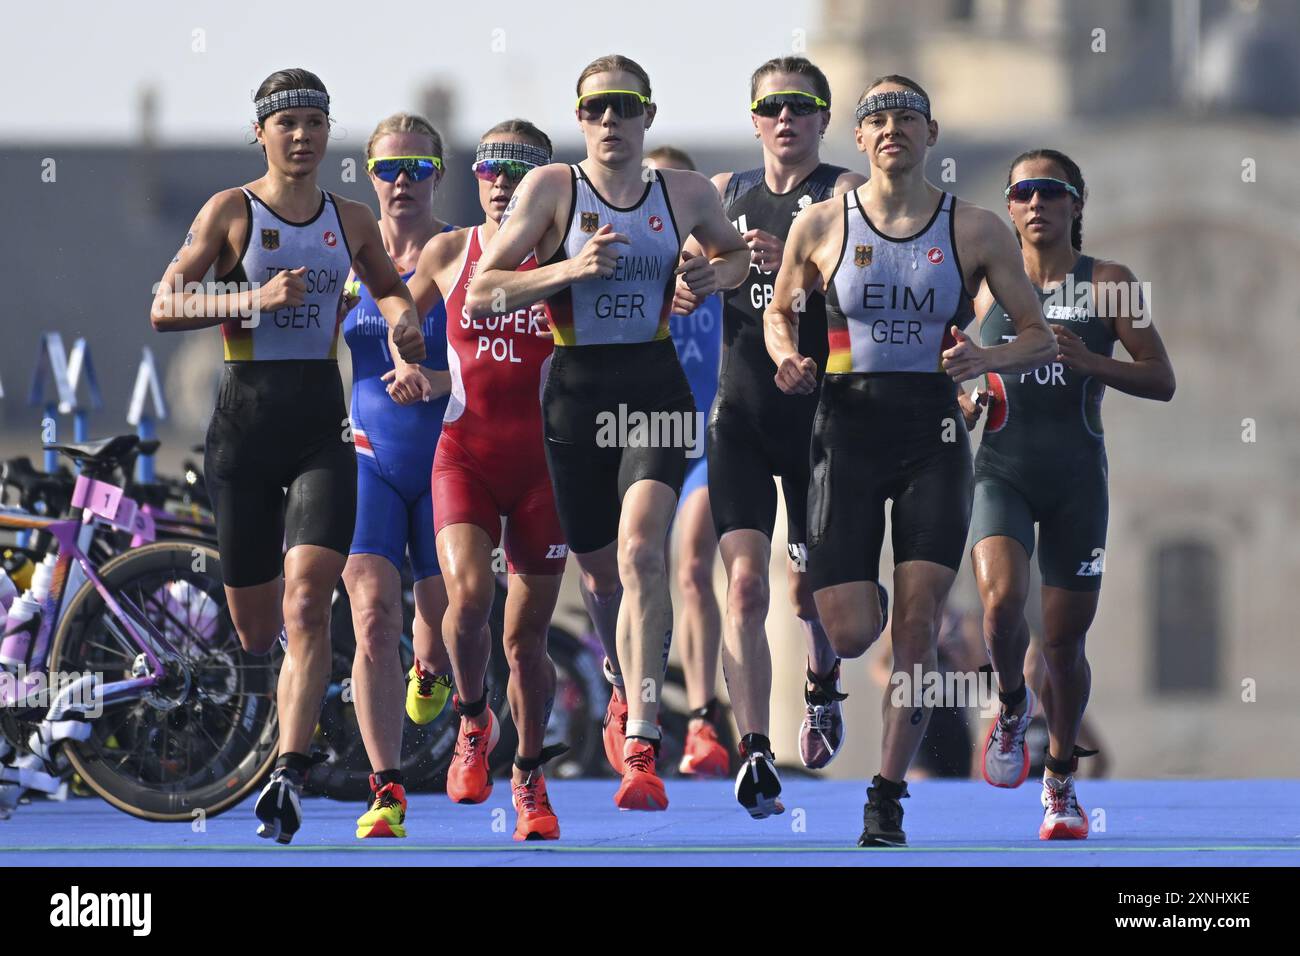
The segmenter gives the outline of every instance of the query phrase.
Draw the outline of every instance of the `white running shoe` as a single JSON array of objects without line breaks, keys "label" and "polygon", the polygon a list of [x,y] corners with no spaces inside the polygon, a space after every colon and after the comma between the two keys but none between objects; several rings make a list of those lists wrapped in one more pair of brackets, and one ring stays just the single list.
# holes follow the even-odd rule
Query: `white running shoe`
[{"label": "white running shoe", "polygon": [[1032,690],[1026,685],[1025,711],[1019,716],[1011,716],[1001,711],[991,724],[986,738],[982,765],[984,779],[993,786],[1003,788],[1016,788],[1024,782],[1028,775],[1030,763],[1026,735],[1033,716],[1036,700]]},{"label": "white running shoe", "polygon": [[1044,817],[1039,829],[1039,838],[1043,840],[1064,839],[1086,839],[1090,830],[1086,811],[1079,804],[1075,793],[1073,776],[1062,780],[1045,772],[1040,800],[1044,808]]}]

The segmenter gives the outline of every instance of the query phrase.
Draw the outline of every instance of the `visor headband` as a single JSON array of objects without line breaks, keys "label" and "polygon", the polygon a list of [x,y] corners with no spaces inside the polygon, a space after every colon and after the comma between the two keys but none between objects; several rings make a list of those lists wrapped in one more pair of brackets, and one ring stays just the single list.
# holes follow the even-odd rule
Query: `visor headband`
[{"label": "visor headband", "polygon": [[492,141],[481,143],[477,146],[475,154],[475,163],[490,159],[525,162],[535,166],[547,165],[551,159],[550,153],[541,147],[525,143]]},{"label": "visor headband", "polygon": [[910,109],[922,114],[930,121],[930,105],[926,97],[910,89],[899,91],[895,90],[869,95],[856,109],[856,119],[859,124],[867,116],[884,110],[901,109]]},{"label": "visor headband", "polygon": [[266,118],[275,113],[287,109],[307,107],[320,109],[328,115],[329,109],[329,95],[321,91],[309,89],[293,89],[279,91],[255,100],[255,106],[258,123],[262,123]]}]

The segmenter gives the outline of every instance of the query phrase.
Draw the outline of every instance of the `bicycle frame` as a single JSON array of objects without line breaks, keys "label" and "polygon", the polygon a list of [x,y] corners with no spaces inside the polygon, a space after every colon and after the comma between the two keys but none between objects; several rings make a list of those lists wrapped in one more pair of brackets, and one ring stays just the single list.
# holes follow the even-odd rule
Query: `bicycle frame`
[{"label": "bicycle frame", "polygon": [[[134,603],[124,596],[119,599],[104,583],[87,553],[97,532],[105,528],[132,532],[134,544],[152,541],[156,535],[153,516],[124,495],[122,488],[79,474],[74,490],[71,515],[64,519],[53,519],[6,507],[0,508],[0,529],[40,530],[52,536],[57,543],[57,560],[53,569],[47,613],[42,616],[37,642],[46,644],[46,659],[33,663],[41,674],[47,669],[51,635],[62,620],[68,604],[65,598],[78,592],[88,581],[98,592],[117,626],[108,625],[116,640],[129,642],[148,662],[150,674],[103,685],[98,694],[103,705],[138,697],[140,692],[156,685],[164,672],[163,657],[177,654],[171,644]],[[20,692],[18,686],[12,685],[15,699],[0,699],[0,706],[14,705]]]}]

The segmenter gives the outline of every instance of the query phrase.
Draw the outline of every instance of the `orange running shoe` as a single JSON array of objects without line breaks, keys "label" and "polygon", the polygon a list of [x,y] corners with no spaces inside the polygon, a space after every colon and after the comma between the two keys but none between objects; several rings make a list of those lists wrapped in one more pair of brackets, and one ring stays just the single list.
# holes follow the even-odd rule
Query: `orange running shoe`
[{"label": "orange running shoe", "polygon": [[692,720],[688,732],[683,755],[679,764],[679,772],[683,774],[716,777],[730,777],[730,758],[728,752],[719,741],[716,730],[710,722]]},{"label": "orange running shoe", "polygon": [[648,742],[634,737],[627,741],[623,762],[624,766],[622,781],[614,799],[615,804],[622,810],[662,811],[668,807],[668,800],[662,779],[656,773],[656,755],[654,746]]},{"label": "orange running shoe", "polygon": [[541,768],[529,772],[523,783],[512,786],[512,801],[518,816],[513,838],[517,841],[550,840],[558,839],[560,835],[558,820],[549,801],[545,780]]},{"label": "orange running shoe", "polygon": [[624,753],[626,741],[626,729],[628,717],[628,704],[617,688],[611,687],[611,696],[603,722],[603,738],[605,753],[609,764],[616,774],[622,775],[624,771]]},{"label": "orange running shoe", "polygon": [[[455,802],[465,804],[477,804],[486,801],[492,792],[492,783],[488,757],[498,742],[500,735],[500,727],[493,713],[488,709],[488,725],[478,730],[466,718],[462,716],[453,758],[448,771],[446,790],[448,797]],[[455,704],[459,710],[459,699]]]}]

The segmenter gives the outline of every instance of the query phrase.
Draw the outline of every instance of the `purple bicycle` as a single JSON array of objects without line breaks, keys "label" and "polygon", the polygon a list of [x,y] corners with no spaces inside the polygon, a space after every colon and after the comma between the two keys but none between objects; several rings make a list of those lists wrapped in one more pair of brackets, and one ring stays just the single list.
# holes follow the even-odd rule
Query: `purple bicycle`
[{"label": "purple bicycle", "polygon": [[[25,791],[56,792],[73,771],[113,806],[135,816],[156,821],[187,821],[220,813],[244,799],[269,772],[279,741],[274,695],[278,657],[255,657],[244,652],[229,617],[217,551],[204,541],[158,541],[154,514],[127,496],[113,479],[139,442],[127,434],[103,441],[53,446],[77,465],[78,474],[65,517],[44,516],[26,508],[0,507],[0,531],[29,531],[38,545],[32,557],[52,562],[49,592],[38,613],[22,661],[0,672],[0,818],[8,814]],[[133,546],[123,552],[117,543],[128,535]]]}]

